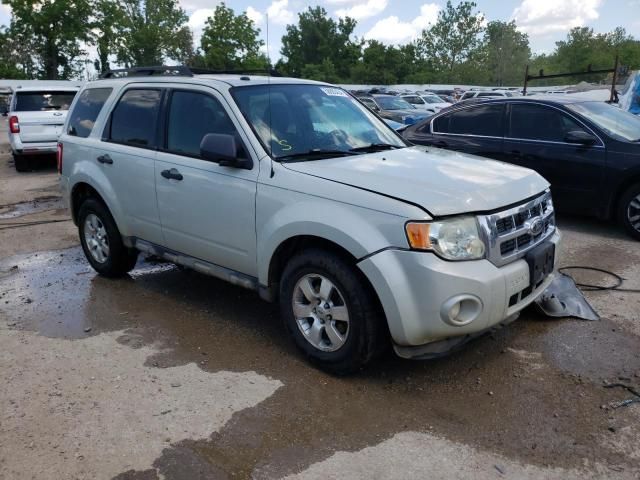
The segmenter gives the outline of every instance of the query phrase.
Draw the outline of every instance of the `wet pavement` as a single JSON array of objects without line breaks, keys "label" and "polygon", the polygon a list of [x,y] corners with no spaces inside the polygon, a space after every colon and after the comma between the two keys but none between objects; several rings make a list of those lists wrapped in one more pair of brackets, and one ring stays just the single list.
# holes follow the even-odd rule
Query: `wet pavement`
[{"label": "wet pavement", "polygon": [[[0,478],[99,478],[142,479],[281,478],[292,474],[302,478],[597,478],[640,478],[640,404],[614,409],[611,404],[631,396],[622,388],[604,388],[608,382],[640,386],[639,295],[616,292],[594,292],[585,294],[604,319],[597,322],[546,319],[531,308],[508,327],[470,343],[464,350],[439,360],[417,362],[398,359],[391,352],[359,374],[345,378],[330,376],[308,365],[286,337],[276,306],[261,301],[254,293],[176,266],[142,259],[128,278],[113,280],[98,277],[85,260],[80,247],[38,250],[11,256],[3,255],[0,229],[0,339],[5,346],[0,354],[0,380],[11,386],[0,394]],[[624,275],[630,288],[640,288],[640,249],[612,225],[572,218],[561,219],[565,240],[563,263],[598,266]],[[67,442],[71,446],[59,455],[60,444]],[[592,276],[589,281],[606,281],[605,276]],[[48,425],[50,415],[62,420]],[[164,383],[155,395],[155,382]],[[20,459],[23,450],[33,454]],[[113,453],[107,462],[105,449]]]}]

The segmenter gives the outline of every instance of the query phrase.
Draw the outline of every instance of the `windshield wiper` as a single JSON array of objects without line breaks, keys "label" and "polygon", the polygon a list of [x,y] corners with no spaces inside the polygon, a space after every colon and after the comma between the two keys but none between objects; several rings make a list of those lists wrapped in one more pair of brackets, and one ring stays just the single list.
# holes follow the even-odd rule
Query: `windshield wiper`
[{"label": "windshield wiper", "polygon": [[356,151],[346,150],[315,149],[312,149],[306,152],[303,152],[287,155],[280,156],[275,159],[281,161],[302,160],[305,159],[318,159],[335,157],[357,155]]},{"label": "windshield wiper", "polygon": [[372,143],[372,144],[360,147],[350,149],[350,152],[365,152],[363,153],[371,152],[375,152],[385,150],[390,150],[394,149],[405,148],[397,145],[382,143]]}]

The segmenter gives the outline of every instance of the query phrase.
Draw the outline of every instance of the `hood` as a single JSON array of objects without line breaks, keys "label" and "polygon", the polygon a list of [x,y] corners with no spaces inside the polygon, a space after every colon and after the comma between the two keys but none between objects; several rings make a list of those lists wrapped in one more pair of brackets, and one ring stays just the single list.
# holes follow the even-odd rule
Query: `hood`
[{"label": "hood", "polygon": [[361,188],[419,205],[435,216],[495,210],[521,201],[540,193],[550,186],[548,182],[534,171],[508,164],[475,156],[429,147],[416,146],[407,148],[362,155],[284,164],[288,169]]}]

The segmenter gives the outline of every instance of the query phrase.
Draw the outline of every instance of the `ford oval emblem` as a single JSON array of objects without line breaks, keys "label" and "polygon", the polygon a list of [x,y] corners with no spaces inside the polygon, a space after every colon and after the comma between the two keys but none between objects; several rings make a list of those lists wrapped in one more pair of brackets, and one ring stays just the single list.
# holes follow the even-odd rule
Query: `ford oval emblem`
[{"label": "ford oval emblem", "polygon": [[544,228],[544,224],[542,220],[539,218],[535,218],[537,219],[533,219],[529,222],[526,223],[528,223],[527,227],[530,234],[535,237],[539,235],[543,232]]}]

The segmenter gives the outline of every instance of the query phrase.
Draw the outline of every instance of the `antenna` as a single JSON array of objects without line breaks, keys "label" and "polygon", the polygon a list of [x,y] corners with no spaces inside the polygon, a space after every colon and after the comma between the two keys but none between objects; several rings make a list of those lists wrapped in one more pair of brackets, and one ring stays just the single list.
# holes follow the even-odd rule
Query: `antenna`
[{"label": "antenna", "polygon": [[[270,178],[273,178],[275,174],[273,162],[272,135],[272,120],[271,97],[271,74],[269,74],[267,79],[268,91],[268,107],[269,113],[269,145],[270,167]],[[270,54],[269,31],[269,15],[267,11],[266,16],[266,35],[267,57],[269,65],[269,70],[271,73],[271,59]]]}]

